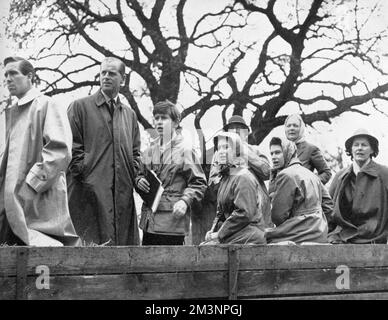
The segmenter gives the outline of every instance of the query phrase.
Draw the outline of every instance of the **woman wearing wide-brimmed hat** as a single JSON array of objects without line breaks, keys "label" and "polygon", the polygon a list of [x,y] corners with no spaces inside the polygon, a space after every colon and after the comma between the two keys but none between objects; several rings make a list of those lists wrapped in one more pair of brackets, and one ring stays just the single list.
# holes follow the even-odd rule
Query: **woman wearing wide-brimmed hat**
[{"label": "woman wearing wide-brimmed hat", "polygon": [[303,166],[312,171],[316,170],[319,177],[322,183],[325,184],[329,181],[332,175],[331,171],[324,158],[319,148],[306,140],[305,137],[305,124],[302,118],[299,114],[290,114],[286,119],[284,124],[285,132],[287,139],[295,143],[297,147],[297,154],[300,161]]},{"label": "woman wearing wide-brimmed hat", "polygon": [[333,243],[387,243],[388,223],[388,167],[376,163],[372,158],[377,156],[379,151],[379,141],[365,129],[357,129],[351,137],[346,140],[345,145],[346,153],[352,158],[352,164],[348,167],[338,172],[334,178],[329,191],[335,203],[333,214],[331,221],[335,229],[329,233],[329,241]]}]

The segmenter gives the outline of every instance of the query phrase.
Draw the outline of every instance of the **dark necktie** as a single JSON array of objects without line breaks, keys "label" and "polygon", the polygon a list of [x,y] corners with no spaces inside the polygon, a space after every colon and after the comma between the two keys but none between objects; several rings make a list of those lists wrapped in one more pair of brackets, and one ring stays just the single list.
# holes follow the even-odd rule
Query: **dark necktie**
[{"label": "dark necktie", "polygon": [[109,102],[109,108],[111,116],[113,117],[114,109],[114,101],[112,98]]}]

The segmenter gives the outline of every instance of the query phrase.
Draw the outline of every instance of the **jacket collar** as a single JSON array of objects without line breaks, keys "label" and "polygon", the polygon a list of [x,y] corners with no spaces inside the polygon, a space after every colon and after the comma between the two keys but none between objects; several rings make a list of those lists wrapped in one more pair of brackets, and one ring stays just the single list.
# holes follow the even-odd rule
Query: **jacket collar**
[{"label": "jacket collar", "polygon": [[[176,146],[178,143],[182,142],[183,138],[183,137],[180,131],[179,130],[174,132],[172,137],[170,141],[163,145],[162,148],[164,151],[168,149],[168,148],[172,148]],[[154,139],[151,143],[151,144],[155,149],[155,147],[159,148],[160,146],[160,138],[158,135],[158,137]]]},{"label": "jacket collar", "polygon": [[289,167],[293,165],[300,164],[301,166],[301,162],[298,158],[294,157],[295,158],[292,158],[288,166],[286,167]]},{"label": "jacket collar", "polygon": [[[105,97],[101,90],[101,89],[94,94],[95,100],[97,106],[100,107],[108,102]],[[114,100],[115,100],[117,106],[121,108],[122,108],[122,105],[118,95]]]},{"label": "jacket collar", "polygon": [[362,168],[361,168],[360,172],[363,172],[369,175],[374,177],[378,177],[378,167],[376,163],[372,159],[369,163]]},{"label": "jacket collar", "polygon": [[[360,172],[364,173],[373,177],[378,177],[378,168],[376,162],[375,163],[372,159],[369,163],[362,168],[361,168]],[[342,179],[347,175],[351,174],[353,171],[353,165],[351,165],[347,168],[346,168],[340,176],[339,178]]]},{"label": "jacket collar", "polygon": [[24,96],[17,101],[17,105],[20,106],[24,105],[32,101],[37,98],[37,97],[42,95],[42,94],[39,90],[34,87],[27,91],[27,92]]}]

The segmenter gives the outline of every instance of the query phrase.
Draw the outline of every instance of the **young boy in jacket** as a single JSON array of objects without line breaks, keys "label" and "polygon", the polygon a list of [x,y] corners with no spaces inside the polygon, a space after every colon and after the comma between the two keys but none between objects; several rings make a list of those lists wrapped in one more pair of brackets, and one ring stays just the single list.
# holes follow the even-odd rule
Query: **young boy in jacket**
[{"label": "young boy in jacket", "polygon": [[143,203],[140,223],[140,227],[143,231],[142,245],[183,245],[185,235],[189,234],[190,218],[190,210],[193,203],[201,201],[207,186],[205,177],[199,160],[192,147],[182,136],[179,124],[180,120],[180,114],[175,105],[168,100],[155,104],[153,112],[156,130],[159,136],[144,153],[142,157],[143,168],[136,180],[136,187],[144,192],[148,192],[150,188],[149,183],[145,177],[145,169],[153,170],[161,180],[164,190],[155,213]]}]

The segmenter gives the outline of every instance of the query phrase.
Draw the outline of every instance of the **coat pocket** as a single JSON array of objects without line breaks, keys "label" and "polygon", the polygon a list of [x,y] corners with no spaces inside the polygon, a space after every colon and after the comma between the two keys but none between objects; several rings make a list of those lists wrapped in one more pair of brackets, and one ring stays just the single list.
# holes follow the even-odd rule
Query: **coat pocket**
[{"label": "coat pocket", "polygon": [[169,200],[164,198],[162,199],[154,216],[154,231],[161,233],[177,234],[181,235],[185,234],[186,228],[185,229],[186,221],[186,215],[178,218],[173,215],[173,209],[174,205],[179,199],[179,198],[174,201]]}]

